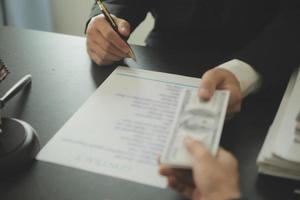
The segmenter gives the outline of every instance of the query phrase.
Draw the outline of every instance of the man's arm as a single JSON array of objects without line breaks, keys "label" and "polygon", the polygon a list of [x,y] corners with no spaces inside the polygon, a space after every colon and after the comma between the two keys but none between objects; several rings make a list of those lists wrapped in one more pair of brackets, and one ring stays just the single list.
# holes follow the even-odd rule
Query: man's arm
[{"label": "man's arm", "polygon": [[283,81],[287,81],[292,71],[300,65],[300,1],[296,0],[281,0],[281,7],[277,17],[270,23],[260,35],[235,56],[235,60],[230,61],[208,71],[203,75],[201,85],[199,89],[199,96],[205,99],[209,99],[212,95],[215,89],[228,89],[231,91],[230,102],[228,112],[231,113],[238,112],[241,105],[241,96],[245,96],[254,90],[259,86],[266,88],[272,85],[276,85]]}]

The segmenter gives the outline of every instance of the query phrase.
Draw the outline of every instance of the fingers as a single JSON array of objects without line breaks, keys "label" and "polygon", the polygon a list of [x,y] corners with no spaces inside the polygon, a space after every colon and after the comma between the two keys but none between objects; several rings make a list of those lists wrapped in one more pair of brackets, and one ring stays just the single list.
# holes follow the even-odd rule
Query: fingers
[{"label": "fingers", "polygon": [[169,167],[164,165],[160,165],[159,168],[159,173],[164,176],[169,176],[174,174],[174,173],[173,169]]},{"label": "fingers", "polygon": [[207,73],[206,71],[202,77],[201,84],[199,89],[198,94],[203,100],[209,100],[212,96],[214,93],[214,92],[218,85],[220,85],[224,80],[225,79],[224,76],[222,76],[218,70],[214,68],[215,69],[208,70]]},{"label": "fingers", "polygon": [[[93,18],[92,19],[87,28],[86,35],[87,33],[87,51],[90,57],[98,64],[110,64],[114,62],[118,61],[125,57],[128,57],[129,48],[126,42],[122,39],[118,33],[114,31],[103,15],[100,15]],[[122,19],[115,18],[115,20],[118,25],[119,30],[120,34],[127,37],[130,33],[130,26],[128,22]]]},{"label": "fingers", "polygon": [[164,176],[168,177],[173,176],[177,178],[179,180],[186,185],[188,185],[192,187],[194,186],[194,182],[192,176],[192,171],[187,169],[177,169],[169,167],[169,166],[162,165],[160,166],[159,167],[159,173]]},{"label": "fingers", "polygon": [[236,159],[231,153],[220,147],[218,150],[216,157],[217,158],[213,158],[211,154],[206,147],[199,142],[189,137],[187,137],[184,142],[188,150],[191,154],[193,156],[199,161],[205,161],[206,164],[215,159],[219,162],[226,165],[229,165],[230,167],[237,168],[238,164],[237,160]]},{"label": "fingers", "polygon": [[88,48],[89,49],[94,52],[98,55],[99,59],[105,60],[109,60],[113,62],[116,61],[118,61],[122,59],[122,56],[116,55],[116,53],[109,51],[111,50],[106,50],[102,47],[96,42],[92,40],[87,40],[87,44]]},{"label": "fingers", "polygon": [[[239,180],[238,176],[237,163],[236,159],[234,158],[232,154],[221,148],[219,150],[216,157],[212,157],[208,150],[200,143],[190,138],[185,139],[185,144],[189,152],[194,156],[193,167],[193,175],[196,187],[193,194],[192,199],[232,199],[240,196],[238,180]],[[174,187],[181,189],[180,186],[176,185]]]},{"label": "fingers", "polygon": [[90,57],[96,64],[100,64],[100,58],[98,56],[93,50],[89,49],[88,48],[87,52]]},{"label": "fingers", "polygon": [[191,197],[195,188],[194,180],[193,179],[191,170],[177,169],[171,168],[167,166],[163,165],[160,165],[159,169],[159,173],[162,175],[167,177],[169,187],[173,188],[174,189],[178,192],[182,194],[184,196],[188,198],[192,198]]},{"label": "fingers", "polygon": [[225,89],[230,91],[230,95],[227,112],[228,116],[229,116],[240,111],[241,110],[242,94],[239,82],[233,73],[232,73],[228,70],[221,68],[213,68],[213,69],[206,71],[202,77],[201,84],[199,88],[198,94],[200,98],[204,100],[208,100],[212,97],[215,90],[218,89]]},{"label": "fingers", "polygon": [[189,151],[191,155],[195,157],[198,161],[202,161],[202,166],[203,164],[204,160],[206,165],[207,164],[211,161],[215,159],[220,163],[227,165],[230,165],[230,167],[237,168],[238,163],[236,159],[231,153],[220,147],[218,150],[216,157],[214,158],[209,151],[204,145],[197,141],[189,137],[187,137],[184,141],[188,151]]},{"label": "fingers", "polygon": [[190,137],[186,137],[184,141],[186,147],[189,153],[198,160],[208,160],[212,159],[212,156],[206,147],[198,141],[195,140]]},{"label": "fingers", "polygon": [[185,187],[186,186],[179,181],[177,179],[175,176],[171,176],[169,177],[168,178],[168,185],[173,188],[177,190],[177,191],[181,193],[184,189]]},{"label": "fingers", "polygon": [[[102,34],[105,39],[116,47],[120,49],[123,53],[127,54],[129,52],[129,48],[125,41],[122,39],[116,31],[114,31],[110,24],[109,24],[103,15],[99,15],[94,21],[95,25],[95,28]],[[123,29],[122,27],[121,29]]]},{"label": "fingers", "polygon": [[118,18],[115,18],[115,21],[118,27],[119,34],[120,32],[124,37],[128,37],[130,33],[131,27],[130,29],[130,25],[126,20]]},{"label": "fingers", "polygon": [[108,41],[104,37],[101,33],[97,31],[98,32],[91,33],[94,35],[89,35],[91,36],[87,39],[92,43],[94,43],[98,45],[102,49],[109,54],[112,54],[120,57],[121,58],[126,57],[127,55],[127,54],[123,52],[119,49],[113,45]]},{"label": "fingers", "polygon": [[234,170],[238,168],[238,162],[236,158],[228,151],[224,149],[221,147],[220,147],[217,153],[216,158],[219,162],[224,164],[225,165],[226,165],[230,168],[234,169]]},{"label": "fingers", "polygon": [[191,198],[195,189],[195,188],[193,185],[192,187],[188,185],[184,184],[179,180],[175,177],[173,176],[171,176],[167,178],[169,187],[173,188],[175,190],[184,196],[188,198]]},{"label": "fingers", "polygon": [[235,80],[228,80],[224,85],[220,86],[220,89],[226,89],[230,91],[230,98],[229,100],[227,112],[230,113],[236,113],[240,111],[241,110],[242,94],[239,86],[239,82]]}]

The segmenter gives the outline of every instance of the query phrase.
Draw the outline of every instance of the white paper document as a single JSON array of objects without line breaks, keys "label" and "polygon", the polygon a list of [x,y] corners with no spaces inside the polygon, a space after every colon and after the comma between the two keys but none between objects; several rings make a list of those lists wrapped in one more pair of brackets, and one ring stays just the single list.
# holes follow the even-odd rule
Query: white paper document
[{"label": "white paper document", "polygon": [[167,185],[166,180],[158,174],[157,159],[162,152],[174,121],[180,102],[180,98],[184,89],[197,90],[200,79],[170,74],[123,67],[118,67],[94,93],[45,146],[37,156],[38,160],[45,161],[85,170],[154,186],[163,188]]}]

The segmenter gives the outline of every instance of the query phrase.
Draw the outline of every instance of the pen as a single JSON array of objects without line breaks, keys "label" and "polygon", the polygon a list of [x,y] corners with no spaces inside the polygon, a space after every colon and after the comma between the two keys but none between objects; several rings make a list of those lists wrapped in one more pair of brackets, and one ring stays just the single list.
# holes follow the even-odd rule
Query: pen
[{"label": "pen", "polygon": [[6,103],[20,91],[27,85],[31,82],[32,78],[32,76],[28,74],[29,75],[26,75],[10,88],[0,99],[0,109],[2,109]]},{"label": "pen", "polygon": [[[32,78],[32,76],[30,75],[26,75],[15,84],[5,93],[3,97],[0,98],[0,113],[1,111],[1,110],[9,100],[13,97],[27,85],[31,82]],[[0,118],[0,134],[2,134],[2,129],[1,124],[2,126],[1,115]]]},{"label": "pen", "polygon": [[[9,73],[9,71],[5,64],[2,60],[1,58],[0,60],[0,83],[6,78]],[[1,107],[0,110],[0,136],[3,134],[2,129],[2,122],[1,118],[2,120],[1,113]]]},{"label": "pen", "polygon": [[136,61],[136,57],[133,51],[130,46],[121,34],[119,33],[117,24],[116,23],[106,7],[103,3],[102,0],[96,0],[96,2],[98,5],[103,14],[104,14],[105,18],[111,26],[115,32],[117,32],[119,35],[126,43],[129,48],[128,56],[134,60],[135,61]]}]

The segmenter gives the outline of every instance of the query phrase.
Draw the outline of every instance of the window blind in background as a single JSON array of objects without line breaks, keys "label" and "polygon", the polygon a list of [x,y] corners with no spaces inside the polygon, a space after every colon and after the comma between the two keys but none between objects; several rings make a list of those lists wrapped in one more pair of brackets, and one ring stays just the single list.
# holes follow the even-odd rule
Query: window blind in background
[{"label": "window blind in background", "polygon": [[50,9],[49,0],[0,0],[2,3],[2,9],[3,9],[2,13],[5,13],[5,16],[2,16],[5,25],[14,26],[22,28],[26,28],[47,31],[52,31],[52,22]]},{"label": "window blind in background", "polygon": [[5,15],[3,15],[2,4],[2,0],[0,0],[0,26],[2,26],[4,22],[3,16]]}]

